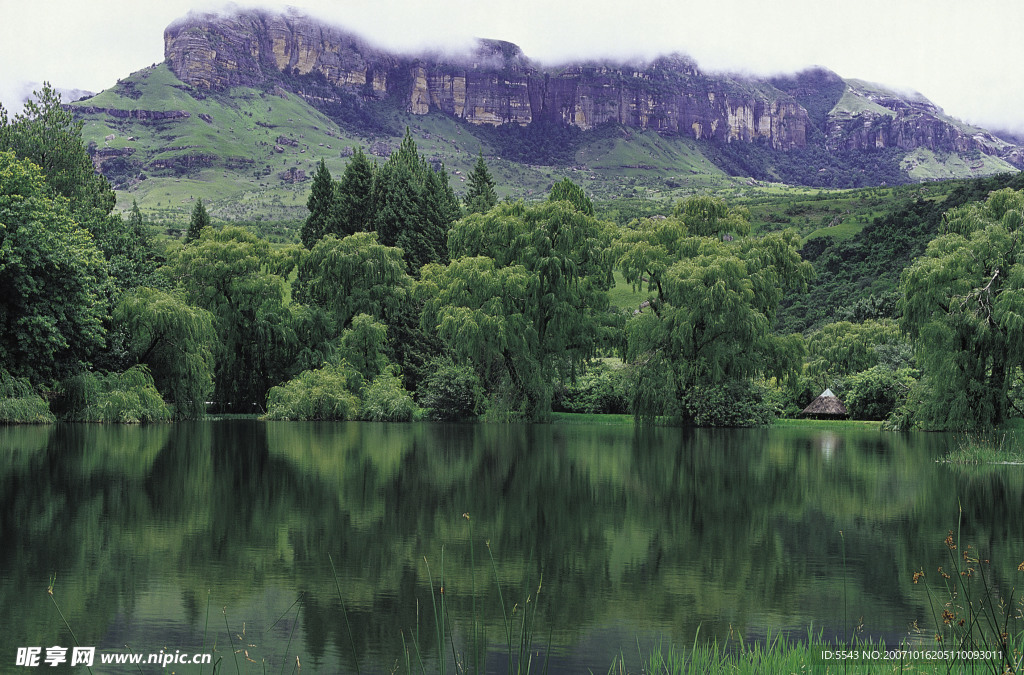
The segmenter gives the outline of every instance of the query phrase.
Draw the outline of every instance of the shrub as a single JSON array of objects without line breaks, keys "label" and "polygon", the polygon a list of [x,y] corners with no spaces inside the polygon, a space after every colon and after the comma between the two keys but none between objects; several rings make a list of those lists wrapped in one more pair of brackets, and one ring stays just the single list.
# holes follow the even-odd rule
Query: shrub
[{"label": "shrub", "polygon": [[450,357],[440,357],[431,362],[432,371],[425,379],[419,391],[420,403],[426,410],[426,416],[431,420],[448,421],[472,419],[479,415],[483,402],[483,389],[476,373],[468,366],[457,366]]},{"label": "shrub", "polygon": [[684,421],[699,426],[728,427],[746,427],[767,425],[773,422],[778,411],[767,390],[763,385],[743,380],[738,380],[716,385],[704,385],[692,387],[683,396],[682,405],[684,412]]},{"label": "shrub", "polygon": [[895,370],[883,365],[878,365],[850,376],[845,380],[845,403],[852,418],[866,420],[883,420],[889,417],[906,399],[911,387],[915,380],[915,371],[906,368]]},{"label": "shrub", "polygon": [[615,368],[599,363],[577,378],[575,382],[567,384],[560,393],[559,407],[568,412],[600,414],[623,414],[629,412],[629,398],[628,385],[624,368]]},{"label": "shrub", "polygon": [[411,395],[405,390],[400,377],[395,374],[393,366],[389,366],[364,389],[362,412],[362,419],[372,421],[409,422],[419,418],[422,412],[415,403]]},{"label": "shrub", "polygon": [[62,406],[64,418],[69,421],[103,423],[133,423],[167,421],[171,419],[171,409],[167,406],[156,388],[147,366],[137,365],[121,373],[85,373],[72,377],[62,384]]},{"label": "shrub", "polygon": [[23,378],[14,378],[4,370],[0,369],[0,424],[42,424],[55,422],[55,417],[47,404],[32,388],[27,379]]},{"label": "shrub", "polygon": [[320,368],[304,371],[291,380],[270,390],[268,396],[268,409],[264,419],[273,420],[320,420],[341,421],[359,418],[361,407],[360,399],[354,392],[360,385],[363,377],[344,360],[338,363],[329,363]]}]

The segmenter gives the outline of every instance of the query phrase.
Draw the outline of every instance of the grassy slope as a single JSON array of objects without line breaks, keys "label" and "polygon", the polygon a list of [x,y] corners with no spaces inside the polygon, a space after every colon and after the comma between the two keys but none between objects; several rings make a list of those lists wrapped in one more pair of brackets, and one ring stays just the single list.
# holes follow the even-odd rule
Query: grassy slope
[{"label": "grassy slope", "polygon": [[[281,180],[279,173],[294,168],[311,176],[322,157],[333,175],[339,178],[347,163],[342,151],[351,146],[396,148],[407,126],[423,156],[444,163],[456,194],[465,193],[465,181],[479,153],[484,155],[502,197],[541,199],[554,182],[566,176],[584,187],[594,200],[656,200],[663,204],[700,192],[709,192],[750,208],[755,229],[796,228],[805,239],[820,236],[851,237],[879,213],[885,194],[869,191],[829,192],[772,184],[728,176],[701,154],[700,145],[691,139],[617,128],[589,132],[579,147],[572,167],[525,165],[500,159],[476,128],[440,114],[419,116],[391,111],[389,122],[395,133],[387,137],[365,137],[343,129],[295,95],[237,87],[228,94],[195,95],[162,64],[136,72],[115,87],[74,106],[190,112],[189,118],[163,121],[124,120],[103,114],[85,114],[84,140],[102,148],[135,148],[130,160],[148,176],[118,191],[120,209],[128,209],[134,199],[154,222],[179,226],[187,219],[196,198],[202,198],[215,219],[300,222],[306,215],[309,181],[294,184]],[[925,179],[1008,170],[1009,166],[988,157],[970,161],[920,151],[905,159],[914,177]],[[154,168],[153,162],[172,162],[196,155],[208,157],[213,164],[185,172]],[[873,106],[885,110],[848,90],[834,110],[850,114]],[[295,141],[295,146],[276,142],[279,135]]]},{"label": "grassy slope", "polygon": [[904,158],[901,165],[913,179],[920,181],[945,180],[967,176],[977,177],[1006,172],[1017,172],[1016,168],[999,158],[979,153],[974,159],[954,153],[937,153],[921,147],[908,153]]},{"label": "grassy slope", "polygon": [[836,105],[829,113],[830,117],[846,119],[857,115],[866,112],[895,117],[895,112],[872,101],[864,95],[864,89],[856,88],[851,84],[846,90]]}]

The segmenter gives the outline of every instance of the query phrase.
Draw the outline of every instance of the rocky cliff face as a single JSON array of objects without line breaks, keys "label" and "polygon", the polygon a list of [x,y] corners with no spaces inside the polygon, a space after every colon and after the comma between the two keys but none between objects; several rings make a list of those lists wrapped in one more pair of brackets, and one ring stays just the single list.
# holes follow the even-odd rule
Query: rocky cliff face
[{"label": "rocky cliff face", "polygon": [[197,88],[222,89],[234,86],[257,86],[265,82],[270,74],[286,72],[299,74],[320,73],[332,84],[342,87],[369,87],[373,92],[385,93],[388,69],[397,65],[397,59],[374,49],[353,34],[320,23],[296,14],[281,15],[258,12],[249,12],[230,16],[194,15],[173,24],[164,31],[165,57],[180,80]]},{"label": "rocky cliff face", "polygon": [[897,148],[908,151],[920,148],[941,152],[971,153],[978,152],[1000,158],[1017,167],[1024,167],[1024,148],[999,138],[987,131],[964,124],[945,115],[942,110],[919,94],[898,94],[875,85],[851,79],[846,84],[842,97],[831,111],[825,123],[826,146],[831,150],[867,150],[885,148]]},{"label": "rocky cliff face", "polygon": [[165,57],[180,80],[199,89],[224,89],[234,86],[257,86],[278,74],[319,74],[340,90],[365,96],[396,96],[414,115],[438,111],[474,124],[527,124],[538,119],[555,120],[586,130],[606,122],[727,142],[763,140],[772,147],[785,150],[806,145],[807,113],[792,97],[766,84],[703,75],[692,61],[677,56],[641,66],[614,64],[574,65],[557,69],[541,69],[530,62],[514,44],[482,39],[475,51],[457,59],[425,56],[406,57],[379,51],[354,35],[295,13],[284,15],[250,12],[231,16],[195,15],[171,25],[165,32]]},{"label": "rocky cliff face", "polygon": [[[192,15],[165,30],[165,56],[175,75],[187,84],[200,89],[221,90],[236,86],[266,86],[268,82],[288,84],[315,104],[330,103],[331,97],[390,98],[418,116],[437,111],[478,125],[528,124],[535,121],[559,122],[586,130],[605,123],[724,142],[758,142],[784,152],[814,144],[832,151],[892,148],[986,153],[1024,168],[1024,149],[949,118],[923,97],[901,95],[817,68],[792,76],[761,80],[704,74],[692,60],[679,56],[665,57],[646,64],[593,63],[543,69],[526,58],[515,44],[495,40],[480,40],[476,49],[462,56],[402,56],[377,49],[353,34],[297,13],[275,14],[253,11],[226,16]],[[293,84],[296,76],[313,75],[327,85],[311,92]]]}]

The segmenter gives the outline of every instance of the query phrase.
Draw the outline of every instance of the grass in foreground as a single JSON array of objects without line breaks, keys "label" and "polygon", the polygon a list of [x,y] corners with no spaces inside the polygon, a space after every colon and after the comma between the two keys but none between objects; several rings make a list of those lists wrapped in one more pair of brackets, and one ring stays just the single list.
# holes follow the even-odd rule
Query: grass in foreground
[{"label": "grass in foreground", "polygon": [[639,670],[627,667],[623,660],[616,660],[609,670],[609,675],[624,675],[628,673],[662,673],[666,675],[715,674],[746,675],[804,673],[826,674],[837,673],[906,673],[910,674],[989,673],[1019,672],[1022,657],[1018,645],[1008,659],[998,656],[983,658],[984,650],[975,650],[977,658],[958,659],[938,657],[943,653],[955,652],[955,648],[932,645],[907,644],[895,647],[872,641],[863,641],[848,645],[829,643],[819,634],[802,641],[770,636],[763,642],[728,645],[694,643],[690,649],[682,649],[672,646],[666,652],[656,646],[648,658],[642,660]]}]

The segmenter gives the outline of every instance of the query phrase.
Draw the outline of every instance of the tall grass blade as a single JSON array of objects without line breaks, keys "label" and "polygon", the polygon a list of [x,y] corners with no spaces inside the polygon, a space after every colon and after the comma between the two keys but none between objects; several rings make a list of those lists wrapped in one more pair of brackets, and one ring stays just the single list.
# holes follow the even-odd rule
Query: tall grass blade
[{"label": "tall grass blade", "polygon": [[238,666],[237,652],[234,649],[233,643],[231,637],[231,633],[226,614],[226,606],[222,608],[222,613],[224,617],[226,630],[227,632],[229,648],[232,653],[236,667],[236,673],[240,673],[240,670]]},{"label": "tall grass blade", "polygon": [[[56,575],[54,572],[49,583],[47,592],[62,621],[74,640],[76,646],[82,646],[59,606],[54,595],[54,590]],[[86,666],[90,673],[92,673],[91,667]]]},{"label": "tall grass blade", "polygon": [[332,574],[334,578],[340,602],[342,606],[343,616],[348,634],[349,640],[357,675],[360,675],[359,658],[354,642],[354,638],[349,621],[344,600],[335,566],[333,562],[333,558],[328,554],[329,561],[332,569]]}]

